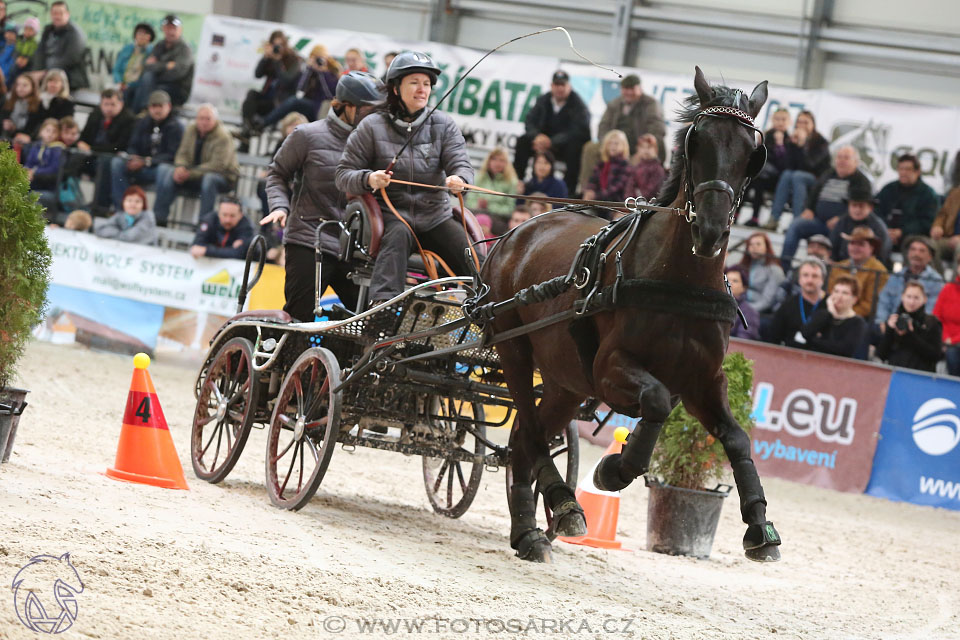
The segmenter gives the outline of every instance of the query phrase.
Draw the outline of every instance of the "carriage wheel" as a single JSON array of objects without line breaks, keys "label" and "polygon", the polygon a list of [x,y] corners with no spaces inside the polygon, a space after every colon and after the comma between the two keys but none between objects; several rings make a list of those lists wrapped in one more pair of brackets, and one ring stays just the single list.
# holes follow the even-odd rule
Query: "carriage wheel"
[{"label": "carriage wheel", "polygon": [[217,353],[207,372],[200,388],[193,423],[191,441],[191,455],[193,468],[197,477],[211,483],[219,483],[229,474],[239,459],[249,435],[258,403],[258,392],[257,375],[251,370],[253,346],[247,338],[235,337],[226,342]]},{"label": "carriage wheel", "polygon": [[300,355],[288,372],[281,386],[271,420],[267,443],[265,466],[267,491],[273,504],[283,509],[297,510],[305,506],[316,492],[328,467],[335,446],[340,424],[341,395],[332,391],[340,382],[340,369],[334,355],[327,349],[317,347],[309,349]]},{"label": "carriage wheel", "polygon": [[[449,518],[458,518],[468,510],[478,491],[484,464],[424,456],[422,460],[424,482],[428,499],[436,512]],[[441,417],[432,419],[449,437],[446,441],[447,447],[456,448],[480,455],[484,453],[485,445],[465,429],[463,419],[468,418],[476,432],[485,438],[486,430],[483,424],[484,414],[482,405],[449,398],[434,398],[432,415]]]},{"label": "carriage wheel", "polygon": [[[577,424],[575,420],[568,423],[561,435],[551,444],[550,455],[558,465],[558,469],[564,472],[565,481],[571,489],[576,490],[579,465],[579,433]],[[543,506],[547,527],[546,532],[551,541],[557,536],[553,532],[553,515],[552,511],[545,502]],[[513,476],[512,467],[508,465],[505,474],[508,505],[512,513],[511,496],[510,489],[513,483]],[[519,424],[515,421],[510,437],[511,447]],[[537,485],[535,492],[535,499],[539,501],[540,491]]]}]

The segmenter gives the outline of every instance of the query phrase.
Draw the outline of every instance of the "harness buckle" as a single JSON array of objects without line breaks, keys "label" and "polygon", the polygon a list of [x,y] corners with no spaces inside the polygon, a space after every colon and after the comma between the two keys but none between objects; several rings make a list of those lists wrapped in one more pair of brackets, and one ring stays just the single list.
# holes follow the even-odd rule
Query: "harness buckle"
[{"label": "harness buckle", "polygon": [[575,278],[574,285],[576,289],[581,290],[586,287],[590,280],[591,273],[590,269],[586,267],[582,267],[580,274],[581,277]]},{"label": "harness buckle", "polygon": [[683,213],[685,218],[688,223],[692,223],[696,219],[697,215],[693,204],[688,198],[685,209],[681,210],[681,213]]}]

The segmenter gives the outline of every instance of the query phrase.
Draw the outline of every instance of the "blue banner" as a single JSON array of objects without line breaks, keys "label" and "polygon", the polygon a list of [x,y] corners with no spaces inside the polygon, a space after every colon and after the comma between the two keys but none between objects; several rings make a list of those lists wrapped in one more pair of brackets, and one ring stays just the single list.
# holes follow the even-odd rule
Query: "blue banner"
[{"label": "blue banner", "polygon": [[954,380],[896,371],[891,379],[870,481],[866,494],[895,500],[960,510],[960,395],[960,383]]}]

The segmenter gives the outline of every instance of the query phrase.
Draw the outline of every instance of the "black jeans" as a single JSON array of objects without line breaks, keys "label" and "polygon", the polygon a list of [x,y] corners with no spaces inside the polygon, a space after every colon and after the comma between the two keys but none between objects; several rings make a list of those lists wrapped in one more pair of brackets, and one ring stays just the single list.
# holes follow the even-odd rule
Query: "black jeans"
[{"label": "black jeans", "polygon": [[[371,278],[370,301],[381,302],[391,298],[403,292],[409,257],[417,246],[413,236],[404,224],[391,214],[384,217],[384,231]],[[471,275],[470,267],[464,252],[469,246],[462,224],[451,216],[429,231],[420,232],[418,237],[423,248],[437,253],[448,266],[458,275]]]},{"label": "black jeans", "polygon": [[[284,289],[285,301],[284,310],[294,318],[303,322],[310,322],[314,321],[315,271],[315,252],[313,248],[288,243],[285,247],[285,282]],[[347,277],[349,267],[332,256],[324,254],[322,258],[320,291],[321,296],[328,286],[332,286],[344,306],[351,310],[356,310],[359,293],[359,287]]]}]

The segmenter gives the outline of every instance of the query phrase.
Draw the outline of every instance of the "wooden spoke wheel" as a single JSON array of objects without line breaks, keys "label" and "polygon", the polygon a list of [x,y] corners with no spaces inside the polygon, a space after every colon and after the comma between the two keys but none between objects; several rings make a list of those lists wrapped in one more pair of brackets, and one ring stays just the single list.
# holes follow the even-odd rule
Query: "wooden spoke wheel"
[{"label": "wooden spoke wheel", "polygon": [[341,394],[332,392],[340,383],[340,369],[335,356],[327,349],[314,347],[301,354],[288,372],[281,386],[271,420],[267,442],[265,466],[267,491],[273,504],[283,509],[297,510],[306,505],[316,492],[328,467],[339,434],[341,403]]},{"label": "wooden spoke wheel", "polygon": [[[571,489],[576,490],[579,466],[579,433],[577,423],[575,420],[567,424],[564,430],[550,444],[550,454],[560,472],[564,474],[565,481]],[[547,525],[546,531],[551,540],[555,538],[553,531],[553,515],[552,511],[544,500],[543,508]],[[505,474],[508,504],[512,514],[511,496],[510,489],[514,481],[512,467],[508,465]],[[510,437],[511,447],[513,442],[518,424],[515,422]],[[540,495],[540,489],[539,484],[535,489],[535,498],[539,503]]]},{"label": "wooden spoke wheel", "polygon": [[200,388],[193,423],[191,441],[191,456],[193,468],[197,477],[211,483],[219,483],[231,472],[239,458],[247,441],[257,408],[258,396],[258,377],[251,367],[253,347],[248,338],[236,337],[229,340],[221,347],[209,367]]},{"label": "wooden spoke wheel", "polygon": [[[483,463],[466,462],[453,459],[424,456],[422,460],[424,484],[429,501],[436,512],[450,518],[459,518],[468,510],[478,491],[483,470]],[[482,406],[451,398],[437,397],[431,402],[430,421],[441,435],[439,444],[451,451],[462,451],[483,456],[486,445],[466,429],[467,425],[485,439],[484,411]]]}]

